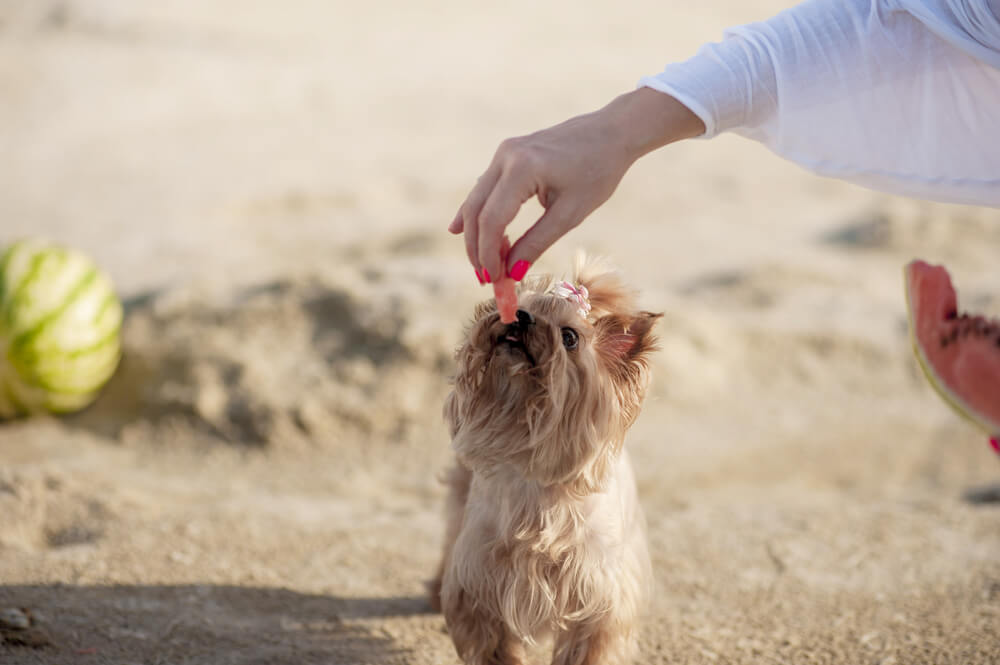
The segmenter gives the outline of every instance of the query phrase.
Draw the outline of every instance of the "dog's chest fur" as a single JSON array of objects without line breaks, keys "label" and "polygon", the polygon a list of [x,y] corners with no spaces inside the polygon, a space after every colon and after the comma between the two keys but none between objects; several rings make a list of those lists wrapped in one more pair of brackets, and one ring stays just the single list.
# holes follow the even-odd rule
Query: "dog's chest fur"
[{"label": "dog's chest fur", "polygon": [[610,492],[570,500],[557,488],[543,488],[511,471],[501,470],[486,477],[478,475],[473,479],[463,528],[456,544],[457,561],[472,564],[457,572],[463,586],[475,590],[477,598],[485,600],[510,629],[524,639],[529,639],[576,617],[602,611],[614,601],[615,582],[612,578],[623,541],[623,516],[614,509],[617,485],[613,484]]}]

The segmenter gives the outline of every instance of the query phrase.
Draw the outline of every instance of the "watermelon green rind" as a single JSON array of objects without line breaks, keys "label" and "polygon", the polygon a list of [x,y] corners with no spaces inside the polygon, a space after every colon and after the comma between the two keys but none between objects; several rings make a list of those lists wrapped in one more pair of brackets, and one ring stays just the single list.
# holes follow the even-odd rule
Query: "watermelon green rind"
[{"label": "watermelon green rind", "polygon": [[120,333],[123,311],[110,280],[83,253],[58,247],[37,239],[28,239],[13,244],[0,254],[0,419],[46,411],[60,413],[78,410],[94,400],[99,390],[114,373],[121,358]]},{"label": "watermelon green rind", "polygon": [[992,422],[991,418],[980,412],[960,397],[952,392],[935,371],[932,364],[924,352],[917,334],[916,307],[910,285],[910,269],[919,261],[913,261],[904,268],[904,283],[911,343],[922,372],[932,387],[947,404],[959,415],[990,436],[1000,436],[1000,423]]},{"label": "watermelon green rind", "polygon": [[[11,247],[4,251],[0,256],[0,302],[2,302],[5,291],[6,290],[7,278],[6,274],[8,265],[15,248]],[[1,308],[0,310],[0,315],[4,314]]]},{"label": "watermelon green rind", "polygon": [[20,354],[19,364],[23,365],[22,369],[26,368],[26,358],[31,360],[34,367],[43,367],[47,364],[62,362],[78,358],[108,348],[119,349],[118,333],[117,329],[112,329],[105,337],[90,345],[76,348],[67,351],[63,351],[55,347],[49,348],[43,347],[26,350]]},{"label": "watermelon green rind", "polygon": [[15,339],[33,332],[50,321],[58,319],[66,308],[74,306],[79,298],[98,276],[98,271],[91,261],[77,252],[55,249],[38,251],[30,273],[18,285],[13,293],[7,320],[9,335]]},{"label": "watermelon green rind", "polygon": [[[41,265],[45,257],[39,252],[31,255],[29,266],[26,275],[17,280],[11,280],[11,285],[6,285],[5,291],[9,291],[11,296],[5,300],[6,304],[4,310],[4,318],[8,325],[12,327],[15,323],[14,314],[24,303],[25,297],[24,292],[32,280],[36,278],[41,269]],[[17,248],[10,250],[13,252]]]},{"label": "watermelon green rind", "polygon": [[111,290],[107,295],[99,308],[94,320],[98,322],[110,312],[115,312],[116,322],[114,327],[120,326],[123,314],[122,307],[115,293]]},{"label": "watermelon green rind", "polygon": [[94,385],[102,383],[109,378],[117,366],[120,359],[120,349],[117,336],[93,347],[65,354],[55,354],[42,358],[33,367],[27,367],[21,362],[11,363],[18,371],[25,383],[52,393],[75,394],[91,392]]},{"label": "watermelon green rind", "polygon": [[84,291],[98,279],[99,274],[96,268],[90,270],[70,291],[56,308],[46,314],[29,329],[18,334],[11,343],[11,347],[15,352],[29,344],[45,331],[46,326],[51,324],[75,304]]},{"label": "watermelon green rind", "polygon": [[46,358],[77,356],[104,346],[109,340],[117,340],[123,317],[123,310],[115,295],[109,291],[97,309],[98,313],[88,320],[82,318],[80,308],[72,312],[64,312],[64,318],[57,322],[51,322],[47,329],[37,331],[29,337],[24,337],[11,346],[10,355],[21,359],[22,363],[35,363]]},{"label": "watermelon green rind", "polygon": [[[111,289],[110,283],[95,273],[93,278],[88,278],[77,286],[64,303],[60,304],[59,309],[48,314],[34,327],[18,336],[11,345],[12,350],[19,355],[29,355],[34,352],[48,354],[92,345],[120,328],[122,312]],[[107,306],[107,299],[114,299],[111,307]]]},{"label": "watermelon green rind", "polygon": [[43,405],[46,411],[59,415],[63,415],[73,413],[80,410],[89,405],[96,399],[96,394],[91,393],[77,395],[55,394],[49,396],[45,401]]},{"label": "watermelon green rind", "polygon": [[[91,334],[80,343],[89,342],[94,335],[103,334],[102,338],[85,346],[73,346],[65,351],[59,341],[67,335],[61,335],[60,326],[33,331],[30,336],[24,336],[12,345],[8,355],[9,362],[26,383],[52,392],[75,393],[87,392],[110,377],[120,360],[119,330],[122,320],[122,310],[117,298],[109,294],[98,309],[99,315],[89,327]],[[70,319],[69,324],[76,323]]]},{"label": "watermelon green rind", "polygon": [[45,410],[56,413],[68,413],[72,411],[78,410],[92,403],[97,398],[98,392],[91,390],[82,392],[60,392],[44,391],[44,398],[40,403]]}]

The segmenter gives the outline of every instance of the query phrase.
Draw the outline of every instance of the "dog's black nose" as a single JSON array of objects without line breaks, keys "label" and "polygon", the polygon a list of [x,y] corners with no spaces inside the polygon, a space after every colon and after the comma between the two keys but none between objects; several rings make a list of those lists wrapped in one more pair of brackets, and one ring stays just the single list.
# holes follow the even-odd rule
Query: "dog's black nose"
[{"label": "dog's black nose", "polygon": [[519,308],[516,312],[517,321],[520,325],[525,326],[534,324],[535,321],[533,316],[527,311]]}]

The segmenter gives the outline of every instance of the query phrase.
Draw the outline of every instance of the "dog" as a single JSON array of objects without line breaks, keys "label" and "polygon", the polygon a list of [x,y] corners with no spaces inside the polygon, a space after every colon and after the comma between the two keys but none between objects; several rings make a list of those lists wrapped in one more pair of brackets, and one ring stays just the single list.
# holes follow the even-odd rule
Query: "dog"
[{"label": "dog", "polygon": [[634,293],[604,263],[578,259],[572,283],[541,276],[519,284],[517,319],[511,324],[502,324],[494,300],[480,303],[456,356],[457,372],[444,409],[457,462],[447,473],[446,534],[442,562],[429,587],[431,604],[442,612],[459,657],[468,665],[521,664],[537,640],[552,637],[552,662],[557,665],[628,663],[635,655],[638,625],[651,579],[644,520],[630,462],[622,446],[627,432],[638,416],[649,379],[649,355],[657,348],[653,328],[660,315],[636,309]]}]

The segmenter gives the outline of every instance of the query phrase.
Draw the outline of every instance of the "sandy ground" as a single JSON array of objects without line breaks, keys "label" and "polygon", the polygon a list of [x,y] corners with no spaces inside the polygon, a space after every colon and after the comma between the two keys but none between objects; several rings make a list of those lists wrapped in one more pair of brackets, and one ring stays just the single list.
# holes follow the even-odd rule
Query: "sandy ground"
[{"label": "sandy ground", "polygon": [[[169,2],[6,0],[0,8],[0,243],[39,233],[91,252],[113,275],[127,304],[124,363],[98,403],[78,416],[0,426],[0,609],[28,608],[38,633],[0,640],[0,663],[455,663],[443,620],[423,601],[422,586],[438,557],[443,491],[434,478],[450,454],[439,413],[460,332],[481,292],[447,223],[499,140],[590,110],[732,24],[765,17],[784,5],[768,0],[676,4],[657,2],[505,3],[487,8],[446,0],[425,3],[231,0]],[[1000,463],[983,440],[944,408],[923,383],[906,343],[900,267],[914,255],[949,264],[967,306],[1000,315],[996,265],[1000,231],[998,211],[908,202],[809,175],[748,142],[727,137],[672,147],[637,164],[610,203],[545,257],[537,269],[562,273],[577,246],[609,256],[642,291],[644,306],[665,313],[651,396],[629,440],[650,528],[657,588],[642,640],[645,663],[1000,663],[1000,507],[964,499],[970,490],[1000,480]]]}]

